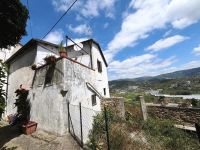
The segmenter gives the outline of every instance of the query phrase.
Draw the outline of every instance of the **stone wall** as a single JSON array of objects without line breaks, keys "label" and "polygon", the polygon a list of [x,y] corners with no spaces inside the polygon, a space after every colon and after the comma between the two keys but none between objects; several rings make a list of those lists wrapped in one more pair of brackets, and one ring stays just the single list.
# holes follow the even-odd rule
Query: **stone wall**
[{"label": "stone wall", "polygon": [[176,123],[183,124],[189,124],[200,123],[200,108],[187,108],[175,107],[157,106],[149,106],[147,107],[148,115],[150,116],[162,119],[169,119],[175,121]]},{"label": "stone wall", "polygon": [[115,110],[116,110],[116,112],[120,115],[118,116],[124,117],[125,115],[124,100],[124,98],[120,97],[114,97],[110,98],[107,98],[102,101],[101,102],[101,107],[103,111],[105,105],[106,106],[111,108]]}]

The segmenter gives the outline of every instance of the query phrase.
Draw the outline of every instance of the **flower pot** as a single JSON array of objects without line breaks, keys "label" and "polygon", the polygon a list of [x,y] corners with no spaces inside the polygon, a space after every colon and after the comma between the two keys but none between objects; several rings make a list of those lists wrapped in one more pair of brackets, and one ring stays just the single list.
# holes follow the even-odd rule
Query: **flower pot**
[{"label": "flower pot", "polygon": [[23,124],[22,127],[22,132],[27,135],[31,134],[35,132],[37,128],[37,123],[32,121],[30,121],[26,124]]},{"label": "flower pot", "polygon": [[61,51],[59,52],[60,56],[60,57],[65,58],[67,58],[67,52],[63,51]]}]

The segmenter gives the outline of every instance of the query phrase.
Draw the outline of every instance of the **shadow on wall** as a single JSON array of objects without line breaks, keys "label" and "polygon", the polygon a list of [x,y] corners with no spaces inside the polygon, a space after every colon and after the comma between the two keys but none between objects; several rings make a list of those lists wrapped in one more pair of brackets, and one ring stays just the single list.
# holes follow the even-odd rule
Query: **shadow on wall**
[{"label": "shadow on wall", "polygon": [[53,64],[49,65],[49,66],[45,76],[44,89],[47,85],[52,84],[54,73],[56,65],[57,64]]},{"label": "shadow on wall", "polygon": [[12,150],[16,149],[16,147],[8,148],[7,149],[5,145],[5,147],[3,146],[11,140],[21,135],[21,133],[18,127],[16,126],[12,126],[8,125],[6,126],[0,127],[0,149],[3,150]]}]

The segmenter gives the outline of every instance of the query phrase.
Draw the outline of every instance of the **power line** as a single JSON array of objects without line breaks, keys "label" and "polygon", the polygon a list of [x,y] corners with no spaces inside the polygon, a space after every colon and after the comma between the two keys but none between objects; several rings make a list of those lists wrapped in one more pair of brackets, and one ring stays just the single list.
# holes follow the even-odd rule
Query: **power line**
[{"label": "power line", "polygon": [[30,14],[29,1],[30,0],[27,0],[27,6],[29,13],[29,18],[30,22],[29,23],[30,25],[31,37],[33,37],[32,32],[32,27]]},{"label": "power line", "polygon": [[77,46],[82,50],[89,55],[89,53],[81,47],[74,41],[70,38],[68,37],[70,36],[66,36],[67,40],[68,39]]},{"label": "power line", "polygon": [[65,12],[58,20],[51,28],[43,37],[42,39],[44,39],[53,29],[60,21],[68,12],[73,6],[77,1],[78,0],[75,0]]}]

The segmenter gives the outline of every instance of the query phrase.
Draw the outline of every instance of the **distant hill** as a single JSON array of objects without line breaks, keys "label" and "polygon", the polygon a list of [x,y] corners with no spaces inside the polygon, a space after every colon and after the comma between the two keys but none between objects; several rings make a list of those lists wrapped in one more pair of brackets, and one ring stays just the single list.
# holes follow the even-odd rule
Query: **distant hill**
[{"label": "distant hill", "polygon": [[178,71],[170,73],[159,75],[153,78],[166,78],[171,79],[182,78],[187,77],[200,76],[200,67],[196,68],[185,70]]},{"label": "distant hill", "polygon": [[136,78],[120,79],[111,81],[109,82],[118,81],[122,82],[129,81],[146,81],[160,79],[173,79],[182,78],[189,77],[200,76],[200,67],[196,68],[194,68],[190,69],[177,71],[169,73],[163,74],[156,76],[150,77],[152,76],[149,76]]},{"label": "distant hill", "polygon": [[166,93],[174,93],[172,94],[181,93],[199,93],[200,87],[200,67],[191,69],[185,70],[183,70],[165,74],[157,75],[159,76],[149,77],[144,77],[129,79],[122,79],[110,81],[109,82],[110,87],[111,91],[118,89],[125,90],[132,89],[129,87],[133,86],[137,86],[141,89],[143,90],[156,89],[164,89],[162,90]]}]

